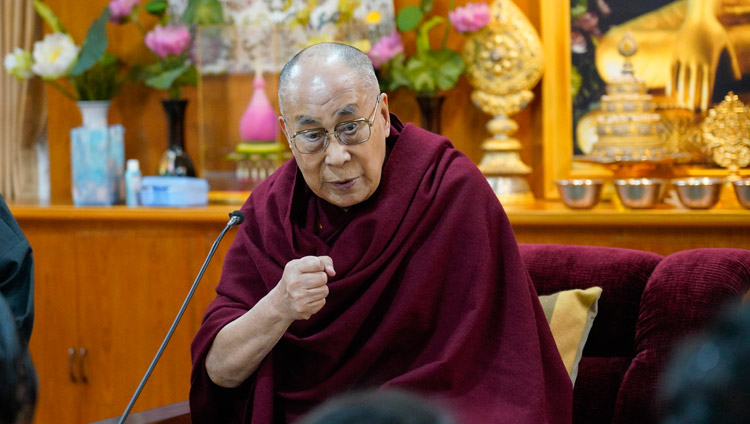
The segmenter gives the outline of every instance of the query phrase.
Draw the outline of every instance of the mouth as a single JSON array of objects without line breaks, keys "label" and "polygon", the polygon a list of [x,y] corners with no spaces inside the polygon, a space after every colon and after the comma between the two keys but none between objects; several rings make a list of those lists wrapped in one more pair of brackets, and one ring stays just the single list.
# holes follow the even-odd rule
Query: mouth
[{"label": "mouth", "polygon": [[356,183],[358,178],[354,177],[356,178],[348,179],[344,179],[333,181],[329,183],[338,190],[344,191],[352,188]]}]

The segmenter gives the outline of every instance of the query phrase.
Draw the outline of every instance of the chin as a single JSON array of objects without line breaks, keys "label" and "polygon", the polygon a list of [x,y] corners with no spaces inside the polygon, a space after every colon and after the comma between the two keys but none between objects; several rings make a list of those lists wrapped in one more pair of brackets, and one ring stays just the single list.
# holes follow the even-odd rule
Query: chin
[{"label": "chin", "polygon": [[370,197],[372,193],[352,193],[348,195],[341,196],[341,195],[333,193],[329,195],[322,198],[332,204],[341,208],[348,208],[356,205],[365,201]]},{"label": "chin", "polygon": [[331,198],[325,199],[330,203],[341,208],[349,208],[366,200],[368,198],[354,198],[348,197],[346,198]]}]

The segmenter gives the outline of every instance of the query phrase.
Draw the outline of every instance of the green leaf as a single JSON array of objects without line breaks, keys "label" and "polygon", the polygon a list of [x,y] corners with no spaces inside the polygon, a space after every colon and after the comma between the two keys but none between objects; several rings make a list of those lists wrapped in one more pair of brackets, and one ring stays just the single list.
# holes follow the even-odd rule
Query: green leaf
[{"label": "green leaf", "polygon": [[572,64],[571,69],[571,97],[572,99],[576,97],[582,85],[583,79],[576,66]]},{"label": "green leaf", "polygon": [[422,20],[424,15],[420,7],[416,6],[411,6],[404,8],[398,13],[396,18],[398,30],[404,32],[412,30],[416,28]]},{"label": "green leaf", "polygon": [[455,84],[463,71],[464,67],[463,61],[459,53],[449,49],[441,49],[415,55],[407,62],[405,71],[407,77],[410,81],[413,89],[420,95],[433,95],[439,90],[444,90],[452,88]]},{"label": "green leaf", "polygon": [[189,0],[187,7],[183,15],[183,21],[189,25],[195,24],[200,25],[214,25],[223,23],[223,13],[221,3],[217,0]]},{"label": "green leaf", "polygon": [[432,10],[434,5],[434,1],[432,0],[421,0],[421,4],[420,6],[422,10],[426,13],[428,13]]},{"label": "green leaf", "polygon": [[197,10],[202,0],[188,0],[188,3],[184,13],[183,14],[183,21],[188,24],[191,24],[195,19],[197,14]]},{"label": "green leaf", "polygon": [[40,0],[34,0],[33,6],[37,13],[48,25],[51,29],[55,32],[67,33],[59,19],[49,6]]},{"label": "green leaf", "polygon": [[419,28],[417,36],[417,53],[425,53],[431,49],[429,37],[429,31],[441,23],[445,22],[445,19],[439,16],[434,16],[426,22]]},{"label": "green leaf", "polygon": [[70,75],[79,75],[94,66],[103,56],[108,44],[106,26],[110,13],[109,7],[105,7],[100,16],[94,21],[90,27],[82,48],[77,61]]},{"label": "green leaf", "polygon": [[196,15],[194,21],[186,21],[191,24],[204,25],[215,25],[223,23],[223,13],[221,3],[217,0],[202,0],[198,6]]},{"label": "green leaf", "polygon": [[588,0],[574,0],[575,3],[571,5],[570,16],[571,14],[571,19],[576,19],[580,17],[588,11]]},{"label": "green leaf", "polygon": [[150,87],[161,90],[165,90],[170,88],[175,80],[186,71],[191,65],[186,64],[178,68],[167,71],[157,75],[155,75],[146,79],[145,84]]},{"label": "green leaf", "polygon": [[399,53],[392,59],[382,66],[382,72],[385,76],[381,79],[383,82],[383,90],[386,91],[391,92],[401,87],[410,87],[410,82],[405,73],[405,56],[403,53]]},{"label": "green leaf", "polygon": [[154,15],[160,17],[166,12],[168,5],[167,0],[153,0],[146,4],[145,9],[149,14]]},{"label": "green leaf", "polygon": [[454,87],[458,80],[464,69],[464,63],[460,54],[454,50],[446,49],[440,49],[442,50],[435,51],[433,55],[435,62],[439,64],[436,81],[439,89],[442,90],[446,90]]},{"label": "green leaf", "polygon": [[192,65],[190,65],[187,70],[180,75],[174,82],[177,85],[183,86],[184,85],[197,86],[198,78],[198,73],[196,67]]}]

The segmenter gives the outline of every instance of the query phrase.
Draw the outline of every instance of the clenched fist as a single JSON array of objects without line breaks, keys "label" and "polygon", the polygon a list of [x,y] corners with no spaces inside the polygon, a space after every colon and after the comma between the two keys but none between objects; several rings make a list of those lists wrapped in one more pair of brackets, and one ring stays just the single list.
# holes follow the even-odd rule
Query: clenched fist
[{"label": "clenched fist", "polygon": [[329,291],[327,284],[329,278],[335,276],[332,259],[327,256],[309,256],[290,261],[286,265],[281,279],[273,291],[273,303],[282,315],[294,320],[308,319],[324,306]]}]

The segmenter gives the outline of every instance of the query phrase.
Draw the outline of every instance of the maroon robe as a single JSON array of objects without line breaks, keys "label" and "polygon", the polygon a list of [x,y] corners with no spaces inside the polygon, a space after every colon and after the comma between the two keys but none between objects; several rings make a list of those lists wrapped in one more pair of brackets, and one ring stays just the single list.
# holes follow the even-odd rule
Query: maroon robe
[{"label": "maroon robe", "polygon": [[[514,235],[502,208],[479,169],[446,139],[409,124],[403,125],[392,115],[392,131],[386,142],[392,149],[386,161],[380,186],[371,198],[346,212],[318,198],[307,187],[293,159],[287,163],[254,191],[242,208],[246,217],[226,257],[216,299],[210,305],[192,347],[194,365],[190,398],[193,423],[290,423],[330,396],[356,388],[395,387],[412,390],[443,402],[462,423],[570,423],[572,412],[572,386],[557,350],[533,286],[520,257]],[[277,284],[288,261],[309,255],[330,255],[337,275],[329,280],[330,293],[323,309],[306,321],[296,321],[260,365],[257,371],[235,390],[214,386],[205,370],[205,359],[215,335],[227,324],[241,316]]]}]

